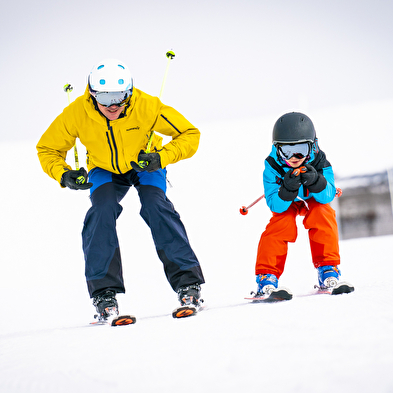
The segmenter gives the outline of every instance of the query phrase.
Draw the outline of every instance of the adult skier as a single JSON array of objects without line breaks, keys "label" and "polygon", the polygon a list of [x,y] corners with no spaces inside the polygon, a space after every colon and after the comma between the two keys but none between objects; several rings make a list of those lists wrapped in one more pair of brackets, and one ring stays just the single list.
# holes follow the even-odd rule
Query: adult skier
[{"label": "adult skier", "polygon": [[[288,248],[288,242],[295,242],[297,237],[296,216],[304,216],[303,225],[308,231],[313,263],[318,273],[319,286],[323,289],[332,288],[338,285],[340,273],[338,266],[340,262],[338,229],[334,211],[329,204],[334,199],[336,192],[333,170],[323,151],[319,149],[316,133],[311,119],[302,113],[286,113],[278,119],[273,128],[273,146],[270,154],[265,161],[265,168],[263,174],[263,181],[266,201],[273,215],[261,237],[259,243],[255,270],[259,296],[268,295],[278,287],[278,281],[284,270]],[[291,293],[287,299],[292,298]]]},{"label": "adult skier", "polygon": [[[198,260],[191,247],[184,227],[178,214],[166,195],[166,166],[193,156],[199,146],[200,132],[176,110],[163,104],[159,98],[151,96],[134,87],[130,70],[123,62],[115,59],[108,59],[100,62],[93,67],[88,77],[88,83],[84,94],[71,103],[53,122],[37,143],[38,156],[43,169],[48,175],[59,182],[61,187],[76,190],[90,189],[91,207],[86,214],[82,234],[85,269],[88,290],[101,320],[108,320],[119,314],[116,293],[125,293],[119,244],[116,229],[116,221],[122,211],[120,202],[132,186],[138,191],[141,204],[141,216],[150,228],[158,256],[162,262],[166,276],[171,286],[177,293],[181,305],[190,304],[198,306],[200,297],[200,284],[204,284],[204,277]],[[84,168],[73,170],[65,161],[67,152],[74,146],[77,137],[86,148],[88,175]],[[145,152],[151,130],[173,138],[170,142],[162,146],[162,137],[155,135],[149,153]]]}]

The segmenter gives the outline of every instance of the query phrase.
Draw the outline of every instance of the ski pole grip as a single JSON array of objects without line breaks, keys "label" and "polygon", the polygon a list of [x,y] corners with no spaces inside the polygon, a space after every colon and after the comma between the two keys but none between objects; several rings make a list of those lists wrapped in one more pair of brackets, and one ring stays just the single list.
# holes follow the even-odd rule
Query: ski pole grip
[{"label": "ski pole grip", "polygon": [[138,161],[138,165],[142,168],[146,168],[149,164],[148,161]]},{"label": "ski pole grip", "polygon": [[84,176],[80,176],[76,179],[75,183],[76,181],[76,184],[80,185],[85,183],[86,180]]},{"label": "ski pole grip", "polygon": [[307,172],[307,168],[304,166],[302,166],[293,170],[292,175],[297,176],[301,174],[301,173],[305,173]]}]

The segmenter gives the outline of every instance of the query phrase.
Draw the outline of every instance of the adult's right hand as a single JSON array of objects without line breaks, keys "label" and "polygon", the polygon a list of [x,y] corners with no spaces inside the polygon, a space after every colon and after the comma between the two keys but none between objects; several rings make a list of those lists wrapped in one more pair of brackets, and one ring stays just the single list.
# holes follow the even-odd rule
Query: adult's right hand
[{"label": "adult's right hand", "polygon": [[64,187],[67,187],[74,190],[85,190],[90,188],[94,185],[91,183],[87,182],[87,171],[83,168],[78,169],[80,170],[69,170],[65,172],[62,176],[60,184]]}]

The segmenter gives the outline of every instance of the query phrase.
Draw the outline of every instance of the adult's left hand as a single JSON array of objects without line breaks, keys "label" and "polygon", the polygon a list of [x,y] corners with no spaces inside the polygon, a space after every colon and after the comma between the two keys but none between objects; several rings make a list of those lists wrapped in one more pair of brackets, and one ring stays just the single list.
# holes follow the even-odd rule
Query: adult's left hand
[{"label": "adult's left hand", "polygon": [[132,168],[138,172],[142,172],[145,171],[149,172],[153,172],[162,168],[161,165],[161,161],[159,153],[146,153],[142,150],[141,150],[138,156],[138,163],[137,163],[133,161],[131,163]]}]

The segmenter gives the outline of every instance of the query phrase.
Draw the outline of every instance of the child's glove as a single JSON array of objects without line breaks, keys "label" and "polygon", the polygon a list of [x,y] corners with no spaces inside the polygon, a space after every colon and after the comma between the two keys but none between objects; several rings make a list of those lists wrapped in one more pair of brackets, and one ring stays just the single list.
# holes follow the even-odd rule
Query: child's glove
[{"label": "child's glove", "polygon": [[307,171],[306,172],[302,172],[300,176],[301,180],[301,182],[310,192],[314,193],[318,193],[322,191],[326,188],[327,182],[326,178],[320,173],[317,172],[314,167],[308,164],[304,165],[307,169]]},{"label": "child's glove", "polygon": [[285,175],[283,181],[283,183],[280,188],[278,192],[279,197],[285,201],[292,201],[297,197],[299,188],[300,188],[301,184],[301,178],[299,175],[295,175],[292,171],[288,171]]}]

